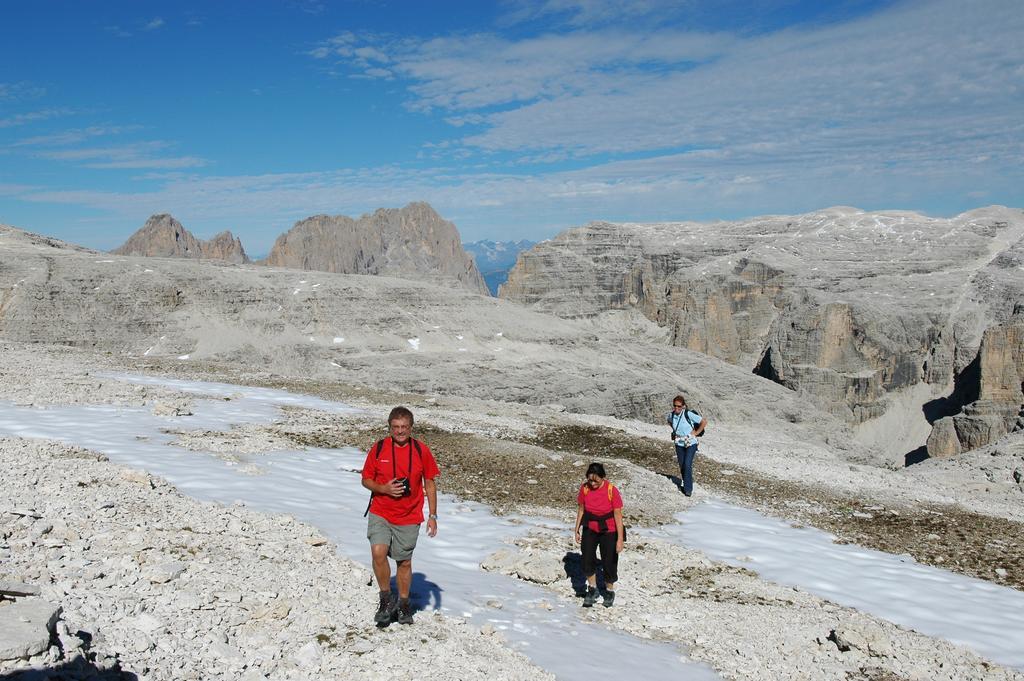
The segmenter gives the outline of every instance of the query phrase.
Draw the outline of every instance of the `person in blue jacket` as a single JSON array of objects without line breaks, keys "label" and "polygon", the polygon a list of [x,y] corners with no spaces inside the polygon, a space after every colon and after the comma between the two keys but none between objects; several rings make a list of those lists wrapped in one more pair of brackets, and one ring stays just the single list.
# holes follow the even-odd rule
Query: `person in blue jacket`
[{"label": "person in blue jacket", "polygon": [[674,443],[682,481],[682,492],[688,497],[692,496],[693,484],[693,475],[692,466],[698,447],[697,437],[702,435],[707,425],[707,420],[698,413],[687,408],[685,397],[679,393],[673,400],[672,411],[668,413],[666,419],[672,430],[671,436]]}]

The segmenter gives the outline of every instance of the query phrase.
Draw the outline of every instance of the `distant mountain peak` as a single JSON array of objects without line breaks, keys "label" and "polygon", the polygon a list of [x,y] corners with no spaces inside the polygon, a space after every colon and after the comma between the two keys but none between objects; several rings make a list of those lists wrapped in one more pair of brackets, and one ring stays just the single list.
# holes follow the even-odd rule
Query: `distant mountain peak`
[{"label": "distant mountain peak", "polygon": [[381,208],[355,219],[341,215],[317,215],[299,221],[287,232],[278,238],[264,263],[271,266],[352,274],[382,275],[436,282],[456,282],[461,286],[482,294],[486,292],[485,283],[471,256],[463,250],[456,225],[442,218],[427,202],[413,202],[401,208]]},{"label": "distant mountain peak", "polygon": [[130,236],[126,242],[110,252],[121,255],[156,257],[178,257],[198,259],[215,259],[238,263],[250,262],[239,239],[229,231],[224,231],[207,241],[199,240],[171,215],[166,213],[152,215],[140,229]]},{"label": "distant mountain peak", "polygon": [[492,295],[497,295],[498,287],[507,280],[508,273],[517,261],[519,254],[532,248],[536,243],[524,239],[516,241],[504,241],[482,240],[464,244],[465,250],[473,256]]}]

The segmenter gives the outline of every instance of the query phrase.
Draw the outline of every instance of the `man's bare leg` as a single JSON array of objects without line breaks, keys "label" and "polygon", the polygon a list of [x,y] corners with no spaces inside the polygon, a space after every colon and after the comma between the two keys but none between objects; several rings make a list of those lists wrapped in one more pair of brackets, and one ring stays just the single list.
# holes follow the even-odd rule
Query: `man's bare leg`
[{"label": "man's bare leg", "polygon": [[390,592],[391,571],[388,556],[389,547],[385,544],[375,544],[371,546],[372,568],[378,584],[380,591],[386,592]]},{"label": "man's bare leg", "polygon": [[409,598],[412,578],[411,558],[403,561],[397,561],[396,579],[399,598],[404,599]]}]

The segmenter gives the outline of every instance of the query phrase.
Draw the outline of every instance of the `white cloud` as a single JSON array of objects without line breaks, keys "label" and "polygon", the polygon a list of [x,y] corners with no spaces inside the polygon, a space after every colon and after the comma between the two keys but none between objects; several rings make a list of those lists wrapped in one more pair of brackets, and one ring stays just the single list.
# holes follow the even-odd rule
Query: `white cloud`
[{"label": "white cloud", "polygon": [[[873,166],[890,157],[940,157],[928,147],[950,144],[944,163],[987,155],[1004,160],[1020,147],[1019,121],[1024,119],[1024,15],[1017,0],[986,0],[969,4],[942,0],[906,3],[859,19],[750,37],[662,29],[646,31],[612,28],[555,33],[514,40],[491,34],[440,37],[418,42],[344,33],[330,41],[330,52],[367,76],[376,62],[382,76],[405,78],[413,111],[449,111],[445,119],[455,127],[471,126],[459,148],[527,155],[535,159],[715,148],[730,156],[795,154],[831,163],[850,150],[873,152],[861,156]],[[551,1],[531,6],[538,15],[572,10],[582,16],[623,11],[619,3]],[[629,7],[629,11],[653,11],[658,2]]]},{"label": "white cloud", "polygon": [[150,21],[143,26],[143,30],[150,31],[158,29],[165,25],[165,21],[161,17],[156,17]]},{"label": "white cloud", "polygon": [[74,113],[72,110],[64,108],[52,108],[19,114],[0,119],[0,128],[5,128],[18,126],[34,122],[70,115]]},{"label": "white cloud", "polygon": [[134,34],[118,25],[109,25],[104,27],[104,30],[118,37],[125,38],[130,37]]},{"label": "white cloud", "polygon": [[110,147],[91,147],[42,151],[36,152],[36,157],[59,161],[81,162],[84,167],[99,169],[176,169],[204,166],[208,162],[200,158],[188,156],[182,157],[163,157],[155,155],[174,145],[161,141],[149,141]]},{"label": "white cloud", "polygon": [[29,193],[40,190],[40,188],[35,186],[22,184],[6,183],[0,183],[0,196],[23,196]]},{"label": "white cloud", "polygon": [[140,126],[91,126],[87,128],[66,130],[62,132],[45,135],[35,136],[14,142],[11,146],[19,147],[24,146],[64,146],[81,142],[91,138],[110,135],[115,135],[132,130],[136,130]]},{"label": "white cloud", "polygon": [[0,101],[5,100],[12,101],[34,99],[42,97],[46,93],[46,89],[26,82],[6,83],[0,82]]},{"label": "white cloud", "polygon": [[654,16],[662,18],[692,9],[692,3],[679,2],[679,0],[631,0],[631,2],[610,2],[606,0],[545,0],[538,2],[531,0],[516,0],[512,2],[506,2],[507,11],[499,23],[509,25],[540,19],[550,20],[562,16],[569,25],[582,26],[607,24],[617,21],[630,20],[634,21],[640,18]]},{"label": "white cloud", "polygon": [[183,157],[153,158],[141,158],[98,162],[85,164],[85,167],[97,169],[173,169],[202,167],[208,164],[207,160],[197,157],[187,156]]},{"label": "white cloud", "polygon": [[373,75],[370,69],[378,68],[383,76],[399,75],[411,81],[410,90],[417,97],[409,102],[410,108],[421,110],[436,108],[459,111],[562,97],[587,92],[610,94],[620,90],[624,81],[645,77],[646,69],[673,67],[683,69],[718,56],[736,41],[732,36],[663,30],[651,33],[612,31],[589,33],[549,34],[516,42],[489,34],[450,38],[436,38],[421,43],[342,33],[310,52],[315,57],[340,56],[362,75]]}]

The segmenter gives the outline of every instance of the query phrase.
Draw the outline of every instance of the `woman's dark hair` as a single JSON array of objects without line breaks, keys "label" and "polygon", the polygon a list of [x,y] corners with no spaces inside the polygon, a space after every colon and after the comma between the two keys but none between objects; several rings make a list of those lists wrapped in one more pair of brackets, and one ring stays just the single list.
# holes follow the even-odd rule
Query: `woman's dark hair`
[{"label": "woman's dark hair", "polygon": [[595,475],[601,478],[606,478],[606,474],[604,466],[600,463],[594,462],[589,465],[586,472],[586,476]]}]

